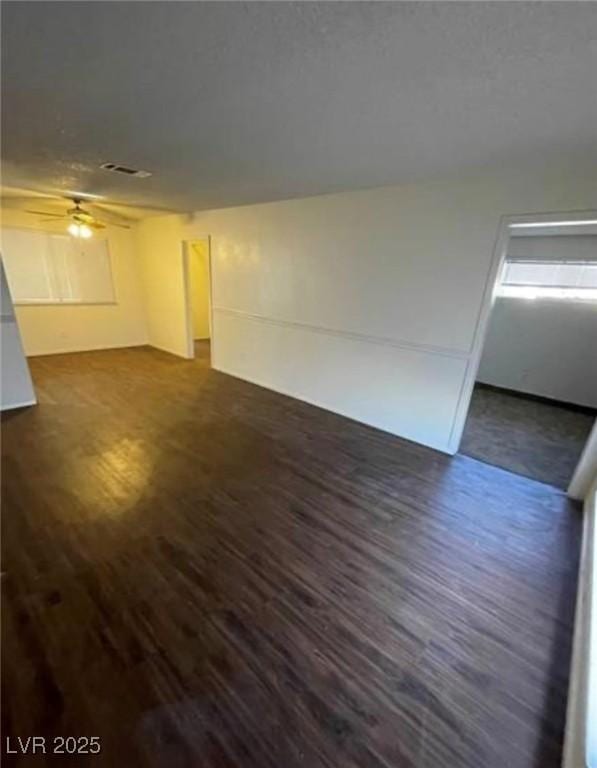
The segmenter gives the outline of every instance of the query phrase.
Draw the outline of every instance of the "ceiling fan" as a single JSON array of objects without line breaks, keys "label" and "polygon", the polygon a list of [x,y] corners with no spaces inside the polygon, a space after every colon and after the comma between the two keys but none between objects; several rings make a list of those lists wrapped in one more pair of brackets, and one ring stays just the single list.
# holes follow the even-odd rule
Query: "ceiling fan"
[{"label": "ceiling fan", "polygon": [[[55,221],[63,219],[68,221],[67,231],[73,236],[86,239],[92,236],[94,230],[105,229],[107,225],[98,217],[82,206],[83,198],[65,198],[75,205],[69,208],[63,213],[56,213],[48,211],[25,209],[25,212],[43,217],[41,222]],[[111,225],[129,229],[130,225],[117,221],[111,216],[107,219],[103,213],[99,214]],[[99,207],[96,203],[92,207]]]}]

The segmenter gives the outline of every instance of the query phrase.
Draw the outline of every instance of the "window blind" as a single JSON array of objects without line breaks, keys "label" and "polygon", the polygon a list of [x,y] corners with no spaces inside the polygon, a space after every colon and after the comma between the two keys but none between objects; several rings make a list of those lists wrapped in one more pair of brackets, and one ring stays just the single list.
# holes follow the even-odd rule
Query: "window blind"
[{"label": "window blind", "polygon": [[85,241],[65,235],[24,229],[3,229],[1,239],[2,256],[14,304],[69,304],[76,303],[91,304],[116,302],[107,240],[95,237]]}]

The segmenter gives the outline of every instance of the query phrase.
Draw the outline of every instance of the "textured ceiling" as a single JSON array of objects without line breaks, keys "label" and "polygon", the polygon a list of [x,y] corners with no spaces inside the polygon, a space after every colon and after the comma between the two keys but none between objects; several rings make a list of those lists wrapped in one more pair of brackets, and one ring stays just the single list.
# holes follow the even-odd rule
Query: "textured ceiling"
[{"label": "textured ceiling", "polygon": [[[225,206],[440,177],[492,166],[534,167],[597,162],[597,4],[579,2],[397,3],[3,2],[2,7],[3,183],[41,191],[85,191],[132,203],[145,203],[184,210]],[[115,176],[97,168],[107,160],[153,171],[153,177],[145,180]]]}]

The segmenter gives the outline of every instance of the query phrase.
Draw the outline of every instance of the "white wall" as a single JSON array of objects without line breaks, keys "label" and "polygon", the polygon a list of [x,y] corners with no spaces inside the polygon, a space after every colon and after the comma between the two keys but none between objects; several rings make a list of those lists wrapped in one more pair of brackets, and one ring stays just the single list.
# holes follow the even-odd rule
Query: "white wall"
[{"label": "white wall", "polygon": [[[584,302],[541,298],[532,300],[518,297],[498,297],[492,313],[477,379],[485,383],[577,404],[597,407],[597,302]],[[510,237],[507,254],[515,259],[548,261],[565,259],[571,261],[597,261],[597,237],[586,234],[575,236],[558,234],[551,236]]]},{"label": "white wall", "polygon": [[189,357],[187,318],[187,303],[182,259],[184,232],[183,218],[178,216],[168,216],[146,219],[138,224],[136,234],[136,246],[141,270],[147,326],[148,344],[163,350],[184,357]]},{"label": "white wall", "polygon": [[441,450],[450,450],[450,439],[477,328],[479,313],[501,215],[509,214],[589,209],[597,206],[597,183],[594,177],[584,179],[555,173],[536,175],[501,174],[492,177],[370,190],[195,214],[189,233],[210,234],[212,247],[214,334],[213,363],[216,368],[320,405]]},{"label": "white wall", "polygon": [[581,210],[597,207],[597,179],[554,173],[531,176],[508,173],[479,178],[386,188],[196,213],[191,219],[173,216],[146,220],[140,226],[139,243],[149,297],[150,343],[183,356],[187,354],[181,241],[211,235],[213,319],[212,362],[215,368],[308,401],[441,450],[454,450],[450,440],[478,326],[479,314],[501,215],[522,213]]},{"label": "white wall", "polygon": [[[66,352],[141,345],[147,343],[147,338],[141,284],[133,231],[109,226],[106,231],[108,240],[117,303],[106,305],[54,305],[38,306],[22,305],[15,308],[25,352],[28,356]],[[2,227],[15,227],[42,228],[33,217],[17,210],[5,210],[2,214]]]},{"label": "white wall", "polygon": [[2,263],[0,262],[0,404],[0,411],[34,404],[36,400],[26,359],[23,350],[11,298]]},{"label": "white wall", "polygon": [[477,379],[484,383],[582,405],[597,407],[597,302],[581,302],[540,299],[529,300],[520,298],[499,297],[493,309]]},{"label": "white wall", "polygon": [[571,497],[581,500],[586,499],[589,493],[592,484],[597,485],[597,420],[596,420],[585,445],[582,453],[569,486],[568,492]]},{"label": "white wall", "polygon": [[197,240],[189,243],[188,253],[189,265],[189,296],[191,304],[192,324],[193,339],[210,339],[210,301],[209,294],[210,290],[209,265],[209,240]]},{"label": "white wall", "polygon": [[597,474],[586,494],[583,515],[583,536],[578,577],[573,649],[570,673],[565,737],[562,764],[564,768],[597,768],[597,529],[596,525],[597,505]]},{"label": "white wall", "polygon": [[[534,231],[542,231],[542,235],[531,235],[528,228],[524,235],[516,234],[510,237],[507,250],[509,260],[551,262],[555,261],[594,262],[597,258],[597,234],[594,233],[597,226],[588,224],[574,227],[575,234],[562,234],[565,227],[561,226],[552,228],[558,233],[550,236],[545,234],[545,228],[533,228]],[[593,234],[588,233],[592,228]]]}]

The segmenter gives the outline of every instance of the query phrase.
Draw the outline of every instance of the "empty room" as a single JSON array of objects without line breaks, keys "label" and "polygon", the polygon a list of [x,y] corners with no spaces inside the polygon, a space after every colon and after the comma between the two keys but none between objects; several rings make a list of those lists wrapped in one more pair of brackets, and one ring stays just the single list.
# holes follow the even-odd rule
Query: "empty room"
[{"label": "empty room", "polygon": [[563,489],[568,488],[597,416],[597,357],[595,350],[597,335],[597,225],[574,221],[554,221],[529,222],[511,227],[501,273],[496,283],[496,299],[492,307],[474,391],[460,448],[462,453]]},{"label": "empty room", "polygon": [[68,765],[145,768],[597,768],[597,591],[595,587],[595,517],[597,478],[597,3],[577,2],[5,2],[1,2],[1,502],[2,759],[12,766]]}]

